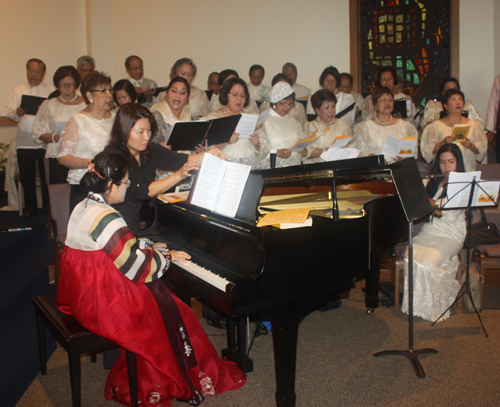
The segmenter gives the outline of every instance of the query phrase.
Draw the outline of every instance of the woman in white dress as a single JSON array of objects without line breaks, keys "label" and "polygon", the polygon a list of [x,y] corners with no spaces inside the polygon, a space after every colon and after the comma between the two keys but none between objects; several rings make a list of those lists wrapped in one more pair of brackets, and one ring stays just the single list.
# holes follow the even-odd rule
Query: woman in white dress
[{"label": "woman in white dress", "polygon": [[[306,156],[307,152],[305,148],[298,152],[290,151],[292,146],[305,137],[305,133],[301,124],[289,114],[295,103],[294,99],[295,95],[293,88],[288,82],[278,82],[273,87],[270,93],[269,98],[271,105],[271,109],[264,124],[263,130],[260,134],[262,138],[267,138],[271,149],[271,153],[276,153],[276,168],[283,167],[292,166],[301,164],[302,158]],[[262,164],[262,168],[270,168],[270,161],[269,156],[267,156]]]},{"label": "woman in white dress", "polygon": [[[325,68],[321,74],[319,79],[319,83],[322,89],[328,90],[334,93],[337,99],[336,106],[337,113],[346,108],[350,105],[355,102],[354,97],[348,93],[340,92],[339,87],[341,83],[341,80],[339,72],[335,67],[331,66]],[[356,109],[353,109],[344,115],[342,119],[347,119],[352,128],[356,117]],[[313,105],[310,97],[307,104],[306,110],[307,114],[317,114]]]},{"label": "woman in white dress", "polygon": [[[301,102],[297,103],[296,100],[290,111],[288,115],[292,117],[300,123],[305,131],[306,131],[307,122],[307,118],[306,111],[304,106]],[[272,84],[273,88],[278,82],[284,82],[290,84],[292,87],[292,81],[289,76],[283,73],[279,73],[274,76],[272,80]],[[264,101],[260,106],[259,110],[262,112],[269,109],[271,105],[269,101]]]},{"label": "woman in white dress", "polygon": [[[424,225],[421,231],[413,240],[413,287],[414,291],[413,302],[413,315],[431,321],[436,320],[453,302],[460,288],[457,278],[457,272],[460,265],[458,255],[463,246],[466,234],[466,223],[463,209],[435,211],[432,220]],[[456,144],[445,144],[438,149],[437,157],[433,166],[432,175],[448,174],[452,171],[464,172],[465,168],[461,151]],[[441,178],[435,178],[431,179],[426,189],[432,205],[442,204],[446,196],[446,184],[448,176]],[[402,310],[405,314],[409,312],[408,295],[408,255],[406,253],[404,267],[405,283]],[[446,319],[449,315],[449,310],[442,318]]]},{"label": "woman in white dress", "polygon": [[[485,156],[487,149],[487,139],[481,122],[466,118],[462,114],[465,98],[463,93],[457,89],[450,89],[444,95],[442,101],[444,108],[448,113],[441,119],[435,121],[426,127],[422,135],[421,142],[421,152],[425,161],[431,163],[440,147],[445,144],[456,142],[458,146],[461,149],[466,171],[474,171],[476,167],[476,162],[480,162]],[[452,134],[454,125],[471,125],[465,140],[457,142],[453,139]]]},{"label": "woman in white dress", "polygon": [[49,160],[49,184],[58,184],[65,183],[68,175],[68,169],[59,164],[57,160],[61,135],[64,127],[73,115],[83,110],[86,106],[83,98],[76,93],[80,83],[80,76],[77,70],[72,66],[62,66],[56,70],[53,79],[54,84],[60,93],[58,97],[47,100],[43,102],[38,111],[34,122],[32,132],[34,141],[46,145],[46,151],[45,158]]},{"label": "woman in white dress", "polygon": [[[379,155],[383,152],[387,136],[390,135],[401,140],[408,137],[418,139],[418,133],[415,127],[409,122],[399,118],[392,116],[394,104],[394,94],[391,89],[384,87],[380,87],[375,89],[372,95],[372,99],[375,106],[375,115],[372,119],[362,122],[354,134],[353,139],[347,146],[361,150],[360,156]],[[393,157],[388,155],[384,155],[385,160],[388,164],[400,160],[399,156]],[[418,147],[413,149],[413,157],[416,159],[418,155]]]},{"label": "woman in white dress", "polygon": [[334,93],[325,89],[316,91],[312,96],[310,100],[315,111],[318,116],[315,120],[307,123],[307,137],[315,136],[316,140],[306,148],[307,152],[306,157],[302,160],[304,164],[320,162],[325,161],[319,156],[332,145],[337,137],[342,136],[352,136],[351,126],[347,120],[335,118],[336,112],[336,107],[337,99]]},{"label": "woman in white dress", "polygon": [[158,102],[151,107],[151,111],[158,124],[158,134],[154,141],[158,143],[165,141],[168,143],[168,139],[175,123],[179,121],[190,121],[193,119],[189,104],[188,103],[190,92],[190,87],[188,81],[184,78],[176,75],[170,82],[167,88],[165,99],[160,102]]},{"label": "woman in white dress", "polygon": [[[440,119],[441,113],[444,109],[442,102],[437,100],[432,99],[427,102],[424,113],[424,116],[422,120],[421,125],[422,130],[424,130],[426,126]],[[441,95],[443,96],[448,90],[455,89],[461,90],[458,80],[452,77],[444,79],[441,85]],[[483,122],[477,110],[473,104],[470,100],[466,100],[464,106],[464,110],[468,110],[468,118],[475,120],[482,123]]]},{"label": "woman in white dress", "polygon": [[[254,168],[258,168],[259,164],[262,160],[269,152],[269,146],[267,140],[254,133],[248,138],[239,138],[238,133],[234,132],[228,143],[219,144],[215,146],[221,150],[229,157],[226,160],[250,165]],[[248,90],[246,84],[242,79],[235,77],[231,77],[224,81],[221,91],[219,95],[219,100],[222,106],[221,108],[200,119],[206,120],[231,116],[242,113],[242,111],[249,103],[249,99]]]},{"label": "woman in white dress", "polygon": [[[386,66],[379,69],[376,74],[376,87],[386,87],[390,89],[395,93],[394,100],[406,99],[407,102],[410,101],[411,105],[410,113],[405,120],[414,123],[414,119],[417,113],[417,109],[412,101],[410,96],[400,92],[396,92],[393,88],[400,83],[395,70],[392,66]],[[362,112],[362,119],[363,121],[372,119],[375,115],[375,104],[372,100],[372,95],[370,95],[365,98],[364,106]]]},{"label": "woman in white dress", "polygon": [[114,121],[114,116],[112,112],[113,104],[111,81],[110,77],[98,71],[94,71],[83,79],[81,86],[81,92],[87,107],[72,117],[69,121],[61,135],[60,146],[58,156],[58,162],[69,169],[67,180],[71,186],[70,199],[70,212],[81,201],[86,197],[86,192],[80,186],[80,180],[87,171],[89,159],[91,159],[105,148],[109,141],[111,129]]}]

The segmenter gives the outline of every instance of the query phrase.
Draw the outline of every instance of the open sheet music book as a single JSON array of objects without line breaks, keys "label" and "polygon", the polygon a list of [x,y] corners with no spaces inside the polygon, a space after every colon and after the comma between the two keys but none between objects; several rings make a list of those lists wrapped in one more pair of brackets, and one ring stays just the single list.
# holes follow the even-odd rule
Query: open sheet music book
[{"label": "open sheet music book", "polygon": [[467,208],[471,189],[471,184],[474,179],[478,182],[475,187],[471,207],[477,207],[494,206],[498,204],[500,185],[500,181],[486,181],[480,180],[481,174],[480,170],[466,173],[452,172],[449,175],[447,190],[447,194],[448,201],[443,205],[442,209]]},{"label": "open sheet music book", "polygon": [[195,177],[194,183],[189,195],[187,202],[200,207],[231,217],[235,217],[250,173],[251,166],[222,160],[210,154],[206,153],[201,166]]},{"label": "open sheet music book", "polygon": [[398,156],[401,157],[412,157],[414,152],[417,147],[417,139],[413,137],[406,137],[403,139],[399,139],[389,134],[387,134],[385,143],[383,149],[382,154],[395,158]]}]

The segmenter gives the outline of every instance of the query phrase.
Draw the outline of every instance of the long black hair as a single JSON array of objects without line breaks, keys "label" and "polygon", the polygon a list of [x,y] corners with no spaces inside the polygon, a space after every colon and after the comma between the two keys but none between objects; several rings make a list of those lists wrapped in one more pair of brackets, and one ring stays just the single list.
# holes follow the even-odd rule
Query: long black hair
[{"label": "long black hair", "polygon": [[[454,156],[457,163],[456,172],[465,172],[465,167],[461,150],[456,144],[450,143],[451,144],[446,144],[440,147],[436,155],[431,173],[431,175],[441,175],[442,173],[440,166],[440,158],[443,153],[447,152],[451,152]],[[426,191],[429,197],[433,198],[437,191],[443,178],[439,177],[437,178],[431,178],[428,184],[427,183]],[[444,196],[445,191],[443,191]]]},{"label": "long black hair", "polygon": [[91,164],[90,171],[84,174],[80,182],[80,184],[86,191],[105,195],[110,189],[112,185],[120,185],[123,179],[128,172],[129,164],[128,160],[123,156],[119,154],[115,154],[104,151],[95,156]]}]

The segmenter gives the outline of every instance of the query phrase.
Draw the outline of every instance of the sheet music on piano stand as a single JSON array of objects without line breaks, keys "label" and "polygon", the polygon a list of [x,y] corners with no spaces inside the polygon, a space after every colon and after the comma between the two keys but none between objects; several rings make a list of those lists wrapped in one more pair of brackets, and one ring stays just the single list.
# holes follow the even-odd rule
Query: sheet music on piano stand
[{"label": "sheet music on piano stand", "polygon": [[450,172],[446,190],[447,201],[442,205],[441,209],[464,209],[468,207],[472,185],[474,181],[477,188],[474,189],[471,204],[472,207],[483,207],[494,206],[498,204],[500,185],[500,181],[488,180],[489,181],[480,180],[481,174],[479,171],[461,173],[455,172]]}]

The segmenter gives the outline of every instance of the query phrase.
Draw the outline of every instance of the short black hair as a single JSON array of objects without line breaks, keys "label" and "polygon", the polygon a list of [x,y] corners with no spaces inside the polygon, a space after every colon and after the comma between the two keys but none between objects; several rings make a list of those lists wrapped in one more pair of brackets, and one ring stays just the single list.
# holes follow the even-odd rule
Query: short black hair
[{"label": "short black hair", "polygon": [[378,86],[380,87],[376,87],[374,91],[372,93],[372,102],[374,106],[375,106],[379,98],[384,95],[389,95],[393,97],[394,99],[394,92],[390,89],[386,87],[384,87]]},{"label": "short black hair", "polygon": [[321,89],[314,93],[311,97],[311,103],[314,109],[320,109],[323,103],[323,102],[327,101],[332,102],[337,102],[337,99],[335,95],[332,91],[325,89]]},{"label": "short black hair", "polygon": [[174,76],[170,82],[167,87],[166,92],[168,92],[168,91],[174,83],[182,83],[186,86],[187,90],[187,95],[189,99],[190,93],[190,86],[186,79],[182,77],[178,76]]},{"label": "short black hair", "polygon": [[272,86],[281,81],[284,80],[292,86],[292,80],[286,74],[282,73],[277,73],[273,78],[271,84],[272,82]]},{"label": "short black hair", "polygon": [[126,92],[132,101],[133,104],[135,102],[137,98],[137,94],[133,85],[130,81],[126,79],[123,79],[116,82],[113,87],[114,92],[113,95],[113,99],[116,105],[119,106],[119,104],[117,98],[117,91],[118,91],[122,90]]},{"label": "short black hair", "polygon": [[125,65],[128,70],[130,67],[131,60],[136,59],[140,60],[142,64],[143,62],[143,60],[139,57],[135,55],[130,55],[132,56],[127,57],[125,61]]},{"label": "short black hair", "polygon": [[239,76],[238,72],[232,69],[224,69],[226,70],[222,70],[219,74],[218,83],[218,85],[222,86],[229,76],[234,76],[238,78],[239,78]]},{"label": "short black hair", "polygon": [[445,88],[446,83],[451,82],[452,82],[456,83],[458,90],[462,90],[461,89],[459,82],[456,78],[452,77],[445,77],[441,83],[440,88],[441,91],[444,91],[444,86]]},{"label": "short black hair", "polygon": [[321,74],[319,79],[319,83],[321,87],[324,87],[323,84],[326,79],[327,76],[330,75],[336,78],[337,88],[340,84],[340,75],[338,69],[332,66],[329,66],[323,70]]},{"label": "short black hair", "polygon": [[353,77],[350,73],[346,72],[340,73],[340,79],[342,79],[342,77],[347,77],[350,81],[352,85],[353,83]]},{"label": "short black hair", "polygon": [[449,89],[449,90],[445,92],[441,100],[441,102],[444,108],[445,103],[447,105],[450,98],[455,95],[460,95],[465,102],[465,97],[463,92],[461,90],[457,89]]},{"label": "short black hair", "polygon": [[95,71],[85,76],[81,83],[81,93],[84,100],[87,105],[91,103],[90,102],[87,96],[87,92],[91,91],[92,89],[96,89],[97,86],[107,85],[111,85],[111,78],[103,72]]},{"label": "short black hair", "polygon": [[263,66],[256,64],[255,64],[251,66],[249,70],[249,74],[250,74],[254,71],[260,69],[262,70],[264,75],[265,75],[265,71]]},{"label": "short black hair", "polygon": [[390,72],[392,74],[394,81],[394,85],[400,84],[399,83],[399,79],[397,75],[396,70],[391,66],[386,66],[378,69],[376,73],[376,85],[378,86],[382,86],[380,82],[381,78],[381,75],[386,72]]},{"label": "short black hair", "polygon": [[80,182],[80,185],[88,192],[92,192],[102,194],[106,192],[111,188],[112,184],[119,185],[127,173],[129,168],[129,163],[126,157],[119,154],[115,154],[105,151],[98,154],[93,158],[92,162],[94,165],[93,171],[85,173]]},{"label": "short black hair", "polygon": [[41,60],[36,58],[32,58],[28,60],[26,64],[26,69],[28,69],[28,65],[32,62],[33,62],[44,65],[43,66],[43,72],[47,71],[46,70],[46,66],[45,63]]}]

